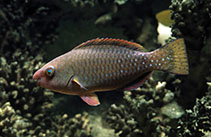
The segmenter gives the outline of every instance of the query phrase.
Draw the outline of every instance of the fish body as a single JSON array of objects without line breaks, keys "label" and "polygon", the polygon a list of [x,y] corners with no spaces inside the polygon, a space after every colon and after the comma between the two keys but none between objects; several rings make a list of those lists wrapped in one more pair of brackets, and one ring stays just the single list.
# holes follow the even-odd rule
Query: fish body
[{"label": "fish body", "polygon": [[73,95],[78,95],[87,103],[94,106],[99,104],[99,101],[95,93],[93,92],[114,90],[121,89],[131,89],[136,88],[142,84],[150,75],[152,71],[157,70],[161,70],[184,75],[188,74],[188,64],[184,41],[183,39],[179,39],[172,42],[156,50],[151,52],[147,52],[142,46],[136,43],[118,39],[101,39],[97,38],[83,43],[67,53],[56,58],[51,61],[44,66],[34,74],[33,79],[37,81],[38,85],[61,93]]}]

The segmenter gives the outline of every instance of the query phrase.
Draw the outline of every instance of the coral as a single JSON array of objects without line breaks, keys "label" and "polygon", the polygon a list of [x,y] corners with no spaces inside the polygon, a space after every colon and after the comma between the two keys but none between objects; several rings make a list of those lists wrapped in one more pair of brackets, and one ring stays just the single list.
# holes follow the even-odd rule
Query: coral
[{"label": "coral", "polygon": [[210,48],[211,50],[210,38],[211,40],[211,25],[210,27],[211,19],[211,1],[203,0],[172,0],[170,7],[172,11],[172,18],[175,22],[172,27],[173,36],[177,37],[181,37],[185,39],[189,61],[189,76],[185,78],[182,84],[181,89],[181,96],[180,101],[185,108],[192,108],[197,97],[200,98],[204,95],[207,90],[206,79],[211,73],[210,69],[211,55]]},{"label": "coral", "polygon": [[210,122],[211,116],[211,92],[207,92],[206,96],[202,97],[201,99],[197,99],[196,102],[195,107],[194,105],[193,109],[186,110],[185,115],[179,120],[177,130],[178,136],[202,136],[206,134],[207,132],[211,132],[211,120]]},{"label": "coral", "polygon": [[28,130],[30,126],[31,128],[31,124],[28,119],[24,118],[20,115],[18,115],[14,109],[12,107],[10,103],[11,102],[5,102],[4,104],[0,105],[0,135],[1,137],[6,136],[4,137],[15,136],[24,136],[28,134]]},{"label": "coral", "polygon": [[145,136],[161,136],[165,135],[170,134],[172,129],[175,125],[175,121],[177,121],[184,113],[183,109],[176,102],[176,92],[179,92],[176,86],[180,80],[176,79],[176,80],[172,82],[175,87],[174,93],[168,89],[166,89],[166,82],[156,82],[152,77],[141,87],[136,90],[132,91],[125,91],[124,96],[125,104],[118,106],[113,104],[108,111],[106,118],[110,126],[115,129],[115,131],[118,135],[123,137],[128,136],[126,137]]},{"label": "coral", "polygon": [[208,87],[208,91],[211,92],[211,82],[207,82]]},{"label": "coral", "polygon": [[[56,28],[56,25],[57,27],[59,22],[58,20],[59,16],[55,13],[59,11],[59,9],[56,5],[44,3],[40,3],[39,1],[27,0],[18,0],[20,1],[12,0],[8,1],[6,0],[2,0],[0,3],[0,25],[2,29],[0,31],[0,42],[1,40],[0,52],[1,56],[3,53],[5,57],[10,57],[13,52],[18,48],[23,49],[21,50],[26,49],[32,53],[30,54],[36,55],[37,51],[39,51],[38,48],[40,46],[51,43],[55,40],[57,36],[55,32]],[[10,50],[7,49],[9,46]]]},{"label": "coral", "polygon": [[[57,39],[56,30],[61,20],[68,24],[64,27],[70,27],[71,33],[63,33],[68,39],[71,34],[78,37],[72,41],[79,43],[79,39],[83,40],[95,36],[94,33],[102,28],[107,30],[106,34],[96,33],[97,37],[106,36],[117,31],[113,29],[121,29],[118,34],[118,37],[127,37],[127,39],[134,40],[148,49],[152,49],[158,46],[156,42],[157,36],[156,30],[157,24],[154,15],[160,10],[157,5],[161,1],[149,0],[135,0],[131,1],[125,0],[106,0],[102,1],[98,0],[66,0],[62,1],[54,0],[49,3],[45,1],[21,0],[0,1],[0,24],[2,28],[0,31],[0,136],[14,136],[53,137],[60,136],[91,137],[94,126],[90,124],[89,115],[87,112],[70,117],[62,111],[52,112],[53,105],[53,93],[45,89],[38,87],[32,79],[33,73],[44,64],[43,53],[43,45],[52,43]],[[210,131],[210,96],[211,86],[210,47],[211,31],[210,24],[210,1],[202,0],[172,0],[171,8],[173,12],[172,17],[175,21],[172,30],[174,36],[179,37],[184,37],[185,39],[190,59],[190,76],[185,81],[183,77],[177,77],[165,74],[151,78],[139,88],[136,90],[124,92],[124,103],[120,105],[114,104],[109,108],[106,117],[107,122],[115,131],[116,135],[121,137],[156,136],[200,136]],[[209,86],[206,96],[196,100],[195,106],[191,109],[184,111],[183,108],[192,108],[196,98],[204,95]],[[78,28],[72,26],[68,21],[76,24]],[[98,128],[95,128],[95,134],[99,134]],[[159,77],[162,82],[154,80]],[[69,46],[73,43],[68,43],[68,50]],[[96,120],[97,116],[91,119]],[[107,25],[111,29],[106,29]],[[98,118],[102,116],[97,114]],[[179,85],[183,85],[181,89]],[[189,98],[192,104],[190,105]]]},{"label": "coral", "polygon": [[126,3],[128,0],[114,0],[114,3],[117,3],[118,5],[122,5]]},{"label": "coral", "polygon": [[66,136],[83,137],[91,137],[91,129],[92,129],[89,123],[88,114],[89,113],[85,112],[82,114],[77,114],[72,118],[68,118],[68,115],[66,114],[62,115],[64,116],[57,115],[55,119],[56,120],[52,122],[52,129],[49,130],[52,132],[48,133],[47,137],[48,136],[56,137],[59,136]]},{"label": "coral", "polygon": [[211,19],[211,8],[210,10],[211,5],[211,1],[203,0],[197,1],[199,0],[172,0],[172,3],[170,7],[173,11],[172,17],[175,21],[175,25],[174,23],[172,31],[174,35],[175,36],[180,37],[184,37],[187,43],[188,48],[193,49],[198,49],[198,50],[202,49],[205,45],[206,41],[210,39],[211,29],[210,25]]},{"label": "coral", "polygon": [[53,97],[53,93],[36,85],[32,78],[33,73],[42,66],[44,65],[43,52],[42,46],[55,41],[56,36],[55,32],[57,24],[59,23],[58,14],[54,14],[59,10],[53,3],[49,4],[49,3],[37,1],[10,1],[0,1],[0,23],[3,29],[0,32],[0,76],[0,136],[4,137],[9,136],[38,136],[42,137],[47,136],[58,136],[57,132],[62,136],[89,137],[91,130],[87,118],[88,114],[79,114],[72,118],[71,118],[66,115],[56,115],[51,112],[53,105],[52,101]]},{"label": "coral", "polygon": [[58,136],[58,132],[60,136],[90,137],[91,129],[87,118],[88,114],[87,113],[79,114],[72,118],[70,118],[66,115],[52,115],[51,108],[53,107],[52,100],[53,92],[44,89],[36,86],[36,83],[32,79],[32,75],[35,70],[39,68],[43,65],[43,59],[40,53],[35,57],[29,55],[29,52],[25,51],[23,54],[18,48],[12,56],[14,61],[9,62],[3,57],[0,58],[0,101],[0,121],[1,119],[0,128],[0,132],[2,136],[19,136],[34,135],[43,137],[46,136]]},{"label": "coral", "polygon": [[91,137],[91,127],[89,124],[88,115],[89,114],[84,112],[83,114],[76,114],[73,118],[69,118],[67,114],[62,115],[64,116],[58,115],[55,116],[57,117],[40,119],[41,120],[39,124],[35,127],[34,123],[29,119],[28,118],[24,118],[20,115],[18,115],[16,111],[11,106],[10,102],[7,102],[1,106],[0,111],[0,121],[1,119],[0,126],[0,137],[19,136],[26,136],[53,137],[63,136],[86,137]]},{"label": "coral", "polygon": [[64,0],[64,2],[68,2],[72,4],[71,5],[74,7],[81,8],[88,6],[92,6],[91,7],[95,6],[96,3],[97,5],[97,1],[95,0]]},{"label": "coral", "polygon": [[[32,79],[32,75],[35,69],[37,69],[42,65],[42,57],[43,56],[39,55],[35,57],[29,55],[29,52],[25,51],[23,54],[19,48],[13,54],[10,60],[14,61],[8,61],[3,57],[0,58],[0,90],[1,92],[0,97],[1,103],[0,101],[0,106],[2,110],[1,121],[10,121],[8,122],[2,122],[3,126],[0,128],[2,133],[1,135],[5,135],[10,134],[15,135],[21,134],[25,135],[28,131],[28,128],[33,126],[37,126],[41,120],[47,116],[47,113],[52,106],[52,102],[51,100],[53,93],[42,89],[36,86],[35,82]],[[22,122],[26,127],[20,127]],[[11,129],[7,127],[11,125]],[[10,113],[6,113],[7,110]],[[20,123],[20,126],[16,125]],[[8,130],[5,129],[8,128]]]},{"label": "coral", "polygon": [[[210,108],[211,110],[211,92],[207,92],[206,96],[196,100],[196,103],[192,110],[188,109],[184,111],[182,107],[177,103],[177,97],[181,91],[178,89],[178,85],[182,82],[178,79],[177,79],[171,83],[176,86],[174,92],[167,89],[168,85],[166,82],[158,82],[154,81],[151,77],[142,87],[136,90],[132,91],[125,91],[124,94],[125,103],[118,106],[114,104],[109,108],[106,117],[107,121],[111,127],[115,129],[115,133],[121,137],[152,136],[200,136],[209,134],[211,125],[210,119],[211,119]],[[208,90],[211,90],[209,81],[208,83],[209,87]]]},{"label": "coral", "polygon": [[43,62],[42,55],[40,54],[35,57],[29,55],[30,53],[26,51],[24,53],[19,49],[18,48],[12,56],[13,61],[8,61],[3,57],[0,58],[0,76],[1,81],[0,82],[1,92],[2,96],[0,96],[1,100],[5,100],[10,102],[14,109],[20,113],[18,114],[20,114],[26,117],[33,117],[41,113],[45,112],[45,110],[52,107],[51,98],[53,94],[53,93],[45,90],[44,92],[42,88],[36,86],[36,83],[33,81],[32,76],[34,71],[39,68],[44,64],[40,62]]},{"label": "coral", "polygon": [[166,105],[161,108],[161,112],[162,114],[167,116],[172,119],[177,119],[181,117],[184,113],[184,110],[179,106],[177,102],[173,101],[175,102],[170,103]]},{"label": "coral", "polygon": [[[156,25],[157,23],[155,17],[151,13],[154,9],[150,5],[153,4],[144,0],[142,1],[138,0],[132,1],[123,0],[107,1],[98,1],[96,0],[93,5],[92,9],[84,8],[84,9],[85,14],[87,9],[88,9],[91,14],[85,16],[80,16],[80,18],[85,18],[90,20],[90,18],[96,19],[94,23],[98,26],[111,26],[114,28],[120,28],[124,30],[123,34],[129,39],[134,40],[139,43],[143,44],[145,47],[149,47],[150,50],[158,46],[157,45],[156,41],[157,37]],[[92,10],[94,10],[98,9],[99,7],[99,12],[92,12]],[[76,15],[79,11],[75,11]],[[77,14],[75,18],[78,18]],[[83,1],[79,1],[80,3]],[[72,5],[76,5],[78,4],[74,4]],[[131,11],[129,12],[126,11]],[[78,20],[80,19],[75,19]]]},{"label": "coral", "polygon": [[131,113],[130,112],[128,108],[124,105],[116,106],[118,105],[113,104],[109,109],[107,114],[108,116],[106,118],[106,122],[108,122],[111,128],[115,129],[115,132],[117,136],[124,137],[130,137],[142,136],[143,134],[143,130],[140,128],[139,127],[138,122],[134,119],[134,115]]},{"label": "coral", "polygon": [[56,6],[50,5],[43,3],[31,1],[27,1],[23,0],[19,1],[11,0],[13,1],[0,1],[0,23],[2,27],[0,31],[0,42],[1,40],[0,49],[0,95],[1,119],[2,123],[0,130],[2,136],[21,136],[30,135],[29,130],[33,129],[41,124],[44,121],[45,117],[49,115],[49,111],[52,106],[52,97],[53,93],[38,87],[36,85],[32,78],[33,72],[43,65],[43,54],[39,52],[41,48],[37,47],[54,41],[56,37],[55,32],[55,27],[58,23],[52,15],[52,9],[56,10]]}]

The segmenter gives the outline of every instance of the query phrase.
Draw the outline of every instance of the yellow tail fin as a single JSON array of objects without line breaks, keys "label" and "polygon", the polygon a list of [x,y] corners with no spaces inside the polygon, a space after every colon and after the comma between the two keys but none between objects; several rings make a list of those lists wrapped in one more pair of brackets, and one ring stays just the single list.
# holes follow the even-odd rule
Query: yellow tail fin
[{"label": "yellow tail fin", "polygon": [[162,65],[161,64],[161,69],[164,70],[177,74],[185,75],[189,74],[189,69],[187,56],[186,49],[184,41],[185,40],[181,38],[167,44],[159,49],[154,51],[154,54],[160,55],[159,58],[160,61]]}]

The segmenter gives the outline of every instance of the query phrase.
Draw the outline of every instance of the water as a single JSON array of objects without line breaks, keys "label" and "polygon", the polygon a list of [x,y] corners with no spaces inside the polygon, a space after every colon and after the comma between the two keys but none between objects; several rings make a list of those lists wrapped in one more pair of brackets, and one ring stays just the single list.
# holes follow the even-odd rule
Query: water
[{"label": "water", "polygon": [[[210,89],[211,75],[210,59],[211,55],[210,44],[210,29],[211,13],[210,9],[211,1],[173,0],[167,0],[163,1],[155,0],[116,0],[112,1],[86,0],[43,1],[29,0],[12,0],[8,1],[2,0],[0,3],[0,24],[1,28],[0,33],[0,137],[77,137],[120,137],[161,136],[210,136],[211,125],[210,118],[211,98]],[[170,41],[177,38],[184,38],[187,50],[189,62],[189,76],[181,76],[164,72],[154,72],[152,76],[137,89],[130,91],[124,91],[120,90],[107,92],[101,92],[97,93],[102,104],[96,107],[89,106],[80,99],[80,97],[61,94],[39,87],[32,78],[34,72],[39,69],[46,63],[54,58],[67,52],[82,42],[99,37],[100,38],[118,38],[136,42],[142,45],[150,51],[156,49],[160,46],[158,38],[158,22],[155,17],[157,13],[170,7],[172,11],[172,18],[175,22],[171,27],[172,37],[165,41]]]}]

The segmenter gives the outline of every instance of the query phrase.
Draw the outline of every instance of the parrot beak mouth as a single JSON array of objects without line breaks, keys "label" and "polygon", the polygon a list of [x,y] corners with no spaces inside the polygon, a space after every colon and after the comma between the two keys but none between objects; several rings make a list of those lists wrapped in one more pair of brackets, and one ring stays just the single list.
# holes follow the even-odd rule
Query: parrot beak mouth
[{"label": "parrot beak mouth", "polygon": [[39,70],[35,72],[33,76],[33,80],[35,80],[36,81],[38,86],[40,85],[40,82],[42,77],[41,76],[42,72],[43,71]]},{"label": "parrot beak mouth", "polygon": [[33,80],[38,81],[36,80],[40,79],[39,70],[35,72],[33,76]]}]

